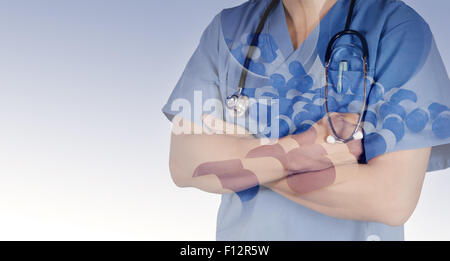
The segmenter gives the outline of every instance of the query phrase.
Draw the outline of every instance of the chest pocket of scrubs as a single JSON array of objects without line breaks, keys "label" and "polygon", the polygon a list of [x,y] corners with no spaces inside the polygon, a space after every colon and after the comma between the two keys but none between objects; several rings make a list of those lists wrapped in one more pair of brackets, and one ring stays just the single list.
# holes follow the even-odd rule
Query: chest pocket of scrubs
[{"label": "chest pocket of scrubs", "polygon": [[364,99],[364,65],[362,57],[362,52],[360,48],[356,46],[347,44],[336,47],[333,52],[328,72],[329,96],[329,105],[330,111],[333,111],[347,113],[360,113]]},{"label": "chest pocket of scrubs", "polygon": [[328,94],[329,110],[332,111],[346,113],[359,113],[361,109],[362,103],[364,99],[364,72],[356,71],[337,71],[329,70],[329,85],[330,85]]}]

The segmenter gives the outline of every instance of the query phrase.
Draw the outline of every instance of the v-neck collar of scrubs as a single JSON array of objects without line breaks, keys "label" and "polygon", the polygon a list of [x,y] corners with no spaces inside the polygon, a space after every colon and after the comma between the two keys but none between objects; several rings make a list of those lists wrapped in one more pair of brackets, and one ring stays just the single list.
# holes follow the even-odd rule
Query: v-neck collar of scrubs
[{"label": "v-neck collar of scrubs", "polygon": [[314,59],[317,54],[316,48],[319,38],[321,34],[320,30],[329,30],[329,19],[332,14],[338,10],[342,9],[346,0],[336,0],[336,3],[332,6],[313,30],[299,46],[295,51],[294,49],[288,28],[284,8],[283,1],[281,0],[275,9],[274,8],[273,14],[268,20],[268,31],[274,38],[280,50],[286,61],[294,59],[299,60],[302,64],[306,64],[310,59]]}]

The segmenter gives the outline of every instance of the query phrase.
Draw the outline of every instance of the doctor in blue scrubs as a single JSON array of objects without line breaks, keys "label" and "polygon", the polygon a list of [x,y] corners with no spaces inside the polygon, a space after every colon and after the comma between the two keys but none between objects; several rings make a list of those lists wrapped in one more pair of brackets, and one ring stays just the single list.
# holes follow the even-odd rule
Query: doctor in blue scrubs
[{"label": "doctor in blue scrubs", "polygon": [[[362,119],[364,135],[360,141],[363,151],[355,165],[358,171],[350,178],[297,195],[259,183],[226,194],[210,187],[220,184],[217,178],[196,179],[198,165],[209,160],[200,153],[217,144],[208,154],[226,163],[233,155],[240,137],[228,137],[216,142],[211,142],[211,135],[199,133],[172,136],[170,163],[172,178],[179,187],[196,187],[207,192],[222,194],[217,219],[216,240],[404,240],[403,225],[412,213],[419,197],[425,172],[449,168],[450,159],[450,82],[428,24],[410,7],[399,0],[356,0],[350,13],[351,0],[251,0],[239,6],[224,10],[217,14],[202,35],[199,45],[186,67],[183,74],[162,110],[170,121],[179,116],[193,124],[204,125],[204,115],[208,114],[248,130],[252,122],[264,125],[251,134],[256,139],[301,135],[326,116],[325,102],[332,113],[357,113],[366,104]],[[266,105],[256,102],[248,107],[248,121],[241,122],[227,110],[227,98],[238,91],[243,70],[247,71],[242,95],[251,98],[278,101],[277,106],[267,105],[267,111],[275,112],[275,116],[263,121],[260,108]],[[366,69],[361,58],[363,46],[353,35],[344,36],[334,43],[332,56],[327,69],[326,52],[331,38],[345,28],[349,12],[351,17],[350,29],[360,32],[366,40],[368,56]],[[255,36],[258,25],[271,3],[273,8],[268,14],[260,33]],[[221,173],[220,179],[222,186],[234,176],[229,173]],[[219,174],[220,170],[204,167],[201,171]],[[236,173],[253,173],[241,169],[237,168]],[[196,103],[202,103],[201,112],[196,107]],[[354,171],[348,167],[339,173]],[[368,83],[366,96],[364,90],[364,82]],[[327,90],[329,99],[323,99]]]}]

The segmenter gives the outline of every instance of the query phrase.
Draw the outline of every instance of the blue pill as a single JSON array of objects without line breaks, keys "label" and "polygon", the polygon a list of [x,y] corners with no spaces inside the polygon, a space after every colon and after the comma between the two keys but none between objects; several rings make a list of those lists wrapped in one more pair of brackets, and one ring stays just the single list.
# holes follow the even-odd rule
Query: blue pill
[{"label": "blue pill", "polygon": [[303,93],[308,91],[312,86],[312,84],[307,78],[303,77],[293,77],[288,81],[287,86],[288,89],[295,89]]},{"label": "blue pill", "polygon": [[397,104],[402,101],[405,100],[410,100],[414,102],[417,102],[417,97],[416,93],[410,90],[402,89],[400,89],[400,90],[393,94],[390,99],[390,102]]},{"label": "blue pill", "polygon": [[389,114],[393,114],[398,115],[403,119],[406,117],[406,113],[405,109],[401,106],[397,104],[390,102],[386,102],[380,106],[379,113],[379,114],[384,120]]},{"label": "blue pill", "polygon": [[402,121],[396,117],[388,117],[384,122],[382,127],[384,128],[382,129],[387,129],[394,133],[397,142],[401,141],[404,136],[405,132],[405,129],[403,121]]},{"label": "blue pill", "polygon": [[295,104],[297,102],[301,101],[309,103],[310,103],[314,102],[310,99],[303,96],[296,96],[292,99],[292,103]]},{"label": "blue pill", "polygon": [[277,88],[281,88],[285,86],[286,82],[285,77],[283,75],[279,74],[272,74],[270,77],[270,82],[273,87]]},{"label": "blue pill", "polygon": [[303,78],[302,76],[303,84],[305,87],[303,90],[299,90],[305,92],[310,92],[310,90],[312,87],[314,82],[312,78],[312,77],[308,76],[310,75],[305,75]]},{"label": "blue pill", "polygon": [[279,119],[279,137],[283,137],[289,134],[290,130],[290,126],[289,123],[288,123],[284,120],[283,119]]},{"label": "blue pill", "polygon": [[294,61],[289,64],[289,70],[291,74],[295,77],[299,77],[305,75],[306,73],[301,63],[297,61]]},{"label": "blue pill", "polygon": [[435,135],[439,138],[442,139],[446,139],[450,137],[450,112],[443,112],[435,119],[432,125],[432,130]]},{"label": "blue pill", "polygon": [[418,108],[414,110],[407,116],[406,120],[406,124],[409,130],[413,132],[417,133],[423,130],[428,122],[429,121],[429,117],[427,112],[419,108]]},{"label": "blue pill", "polygon": [[433,103],[428,107],[428,111],[429,109],[431,119],[435,119],[438,115],[444,111],[447,111],[448,109],[449,108],[445,105],[437,103]]}]

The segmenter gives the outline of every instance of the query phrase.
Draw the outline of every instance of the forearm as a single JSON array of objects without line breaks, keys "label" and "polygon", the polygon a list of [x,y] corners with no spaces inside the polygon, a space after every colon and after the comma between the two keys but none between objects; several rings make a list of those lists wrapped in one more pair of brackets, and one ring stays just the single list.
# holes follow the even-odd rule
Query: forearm
[{"label": "forearm", "polygon": [[284,168],[275,158],[266,158],[250,159],[245,157],[249,151],[256,148],[261,145],[261,140],[253,138],[252,136],[242,136],[204,133],[202,134],[173,134],[171,140],[170,164],[171,174],[173,179],[176,184],[181,187],[196,187],[205,191],[213,193],[229,193],[239,191],[282,178],[284,173]]},{"label": "forearm", "polygon": [[[319,128],[312,127],[306,132],[298,135],[286,137],[271,145],[260,145],[260,140],[248,138],[237,138],[233,136],[219,135],[196,135],[182,136],[176,135],[172,136],[171,169],[172,175],[176,175],[176,184],[183,187],[196,187],[205,191],[215,193],[226,193],[242,191],[257,185],[261,185],[283,179],[292,173],[305,173],[294,177],[301,177],[301,184],[297,183],[297,192],[306,192],[324,187],[345,178],[347,174],[343,173],[339,175],[330,170],[331,167],[350,164],[354,164],[361,151],[360,141],[348,144],[333,145],[323,144],[318,132]],[[287,178],[289,180],[298,181],[298,179]]]},{"label": "forearm", "polygon": [[330,185],[324,188],[306,193],[298,192],[303,177],[295,175],[266,185],[272,190],[297,203],[329,216],[347,219],[382,222],[391,225],[401,225],[408,219],[414,209],[419,197],[430,152],[429,148],[412,151],[402,151],[381,156],[369,164],[355,164],[338,166],[334,168],[337,179]]},{"label": "forearm", "polygon": [[338,166],[326,171],[334,172],[337,178],[320,188],[312,188],[306,184],[310,175],[322,175],[322,173],[308,173],[297,175],[292,175],[284,179],[269,183],[265,185],[267,187],[289,199],[299,204],[327,215],[341,218],[352,219],[369,220],[364,214],[370,215],[367,210],[371,208],[370,204],[373,200],[367,200],[366,195],[377,196],[373,193],[376,186],[375,182],[371,181],[370,168],[361,164],[353,164],[349,165]]}]

